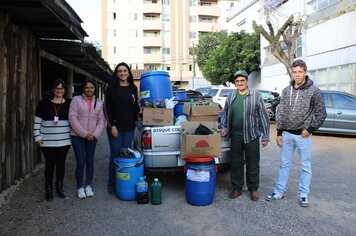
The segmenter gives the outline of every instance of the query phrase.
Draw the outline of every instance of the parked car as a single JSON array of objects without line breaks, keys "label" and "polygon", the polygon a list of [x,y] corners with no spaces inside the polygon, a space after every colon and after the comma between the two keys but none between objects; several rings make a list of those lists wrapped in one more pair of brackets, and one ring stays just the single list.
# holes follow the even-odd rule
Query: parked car
[{"label": "parked car", "polygon": [[195,91],[197,91],[201,93],[203,95],[208,95],[211,90],[212,87],[199,87],[201,88],[196,88]]},{"label": "parked car", "polygon": [[214,102],[218,103],[222,108],[224,108],[227,97],[230,93],[236,90],[236,88],[228,87],[212,87],[209,92],[208,95],[212,97]]},{"label": "parked car", "polygon": [[270,91],[268,90],[257,90],[260,92],[265,104],[266,109],[270,120],[274,120],[275,118],[276,108],[278,105],[280,101],[280,97],[279,93]]},{"label": "parked car", "polygon": [[345,92],[337,91],[325,90],[321,90],[326,109],[327,115],[326,119],[322,126],[315,132],[319,133],[342,134],[352,135],[356,135],[356,96]]},{"label": "parked car", "polygon": [[[270,119],[274,121],[275,117],[276,108],[280,101],[280,98],[279,93],[266,90],[258,90],[261,94],[263,99]],[[227,97],[231,92],[236,90],[236,88],[228,87],[211,87],[209,92],[206,94],[212,97],[214,102],[218,103],[222,108],[224,108]],[[205,90],[203,91],[207,92],[208,87],[203,87],[205,88],[201,88],[195,89],[199,91]]]}]

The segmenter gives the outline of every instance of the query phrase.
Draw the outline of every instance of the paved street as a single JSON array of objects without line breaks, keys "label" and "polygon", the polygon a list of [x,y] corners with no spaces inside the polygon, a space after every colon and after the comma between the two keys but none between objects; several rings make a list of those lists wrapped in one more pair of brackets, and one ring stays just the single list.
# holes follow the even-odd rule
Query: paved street
[{"label": "paved street", "polygon": [[74,171],[75,163],[72,149],[67,160],[65,187],[69,198],[62,200],[55,196],[53,202],[45,202],[44,197],[43,168],[26,178],[14,193],[10,202],[0,208],[0,235],[356,235],[356,205],[355,201],[356,165],[356,138],[314,135],[313,162],[313,179],[311,187],[310,208],[299,208],[297,194],[299,169],[297,156],[294,161],[287,192],[284,200],[272,203],[264,201],[264,197],[272,192],[277,175],[279,160],[278,154],[279,150],[275,143],[275,126],[272,125],[272,141],[267,148],[262,150],[261,161],[260,191],[261,201],[253,202],[249,199],[247,189],[239,199],[232,200],[228,198],[229,188],[229,173],[219,173],[217,179],[216,193],[214,201],[211,205],[203,207],[192,206],[187,203],[185,198],[184,175],[173,175],[149,176],[148,180],[149,184],[154,177],[158,177],[163,184],[163,204],[155,206],[149,204],[139,205],[134,202],[121,201],[114,196],[107,194],[106,187],[109,151],[106,134],[102,136],[98,145],[95,166],[94,189],[95,194],[93,198],[82,200],[77,199],[75,186]]}]

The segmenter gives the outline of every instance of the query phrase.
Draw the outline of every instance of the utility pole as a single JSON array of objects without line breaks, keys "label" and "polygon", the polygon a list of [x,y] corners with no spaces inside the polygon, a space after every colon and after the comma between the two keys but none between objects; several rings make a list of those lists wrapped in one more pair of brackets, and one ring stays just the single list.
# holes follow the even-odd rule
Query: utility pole
[{"label": "utility pole", "polygon": [[192,67],[193,73],[192,84],[192,86],[193,84],[192,89],[196,89],[195,88],[194,80],[196,79],[196,69],[195,62],[196,64],[195,55],[195,50],[194,41],[193,43],[192,53],[193,59],[193,66],[192,64],[193,69]]}]

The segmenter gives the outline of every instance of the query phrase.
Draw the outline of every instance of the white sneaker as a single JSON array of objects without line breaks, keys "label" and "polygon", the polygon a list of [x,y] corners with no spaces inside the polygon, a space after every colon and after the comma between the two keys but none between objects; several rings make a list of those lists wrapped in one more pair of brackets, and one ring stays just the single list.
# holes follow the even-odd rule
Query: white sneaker
[{"label": "white sneaker", "polygon": [[82,187],[77,190],[78,194],[78,198],[81,199],[85,199],[86,197],[86,195],[84,191],[83,187]]},{"label": "white sneaker", "polygon": [[86,197],[90,197],[94,196],[94,194],[92,190],[92,188],[89,184],[85,189],[85,191]]}]

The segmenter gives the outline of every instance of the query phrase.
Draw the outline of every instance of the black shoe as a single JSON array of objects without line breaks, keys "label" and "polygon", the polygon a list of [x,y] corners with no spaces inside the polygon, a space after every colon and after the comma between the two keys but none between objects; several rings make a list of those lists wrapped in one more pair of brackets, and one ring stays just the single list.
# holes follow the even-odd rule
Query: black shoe
[{"label": "black shoe", "polygon": [[53,189],[52,184],[47,184],[47,182],[45,188],[46,192],[46,196],[45,197],[47,201],[52,201],[53,199]]},{"label": "black shoe", "polygon": [[56,190],[58,197],[62,198],[66,198],[66,194],[63,189],[63,180],[57,180],[56,183]]}]

